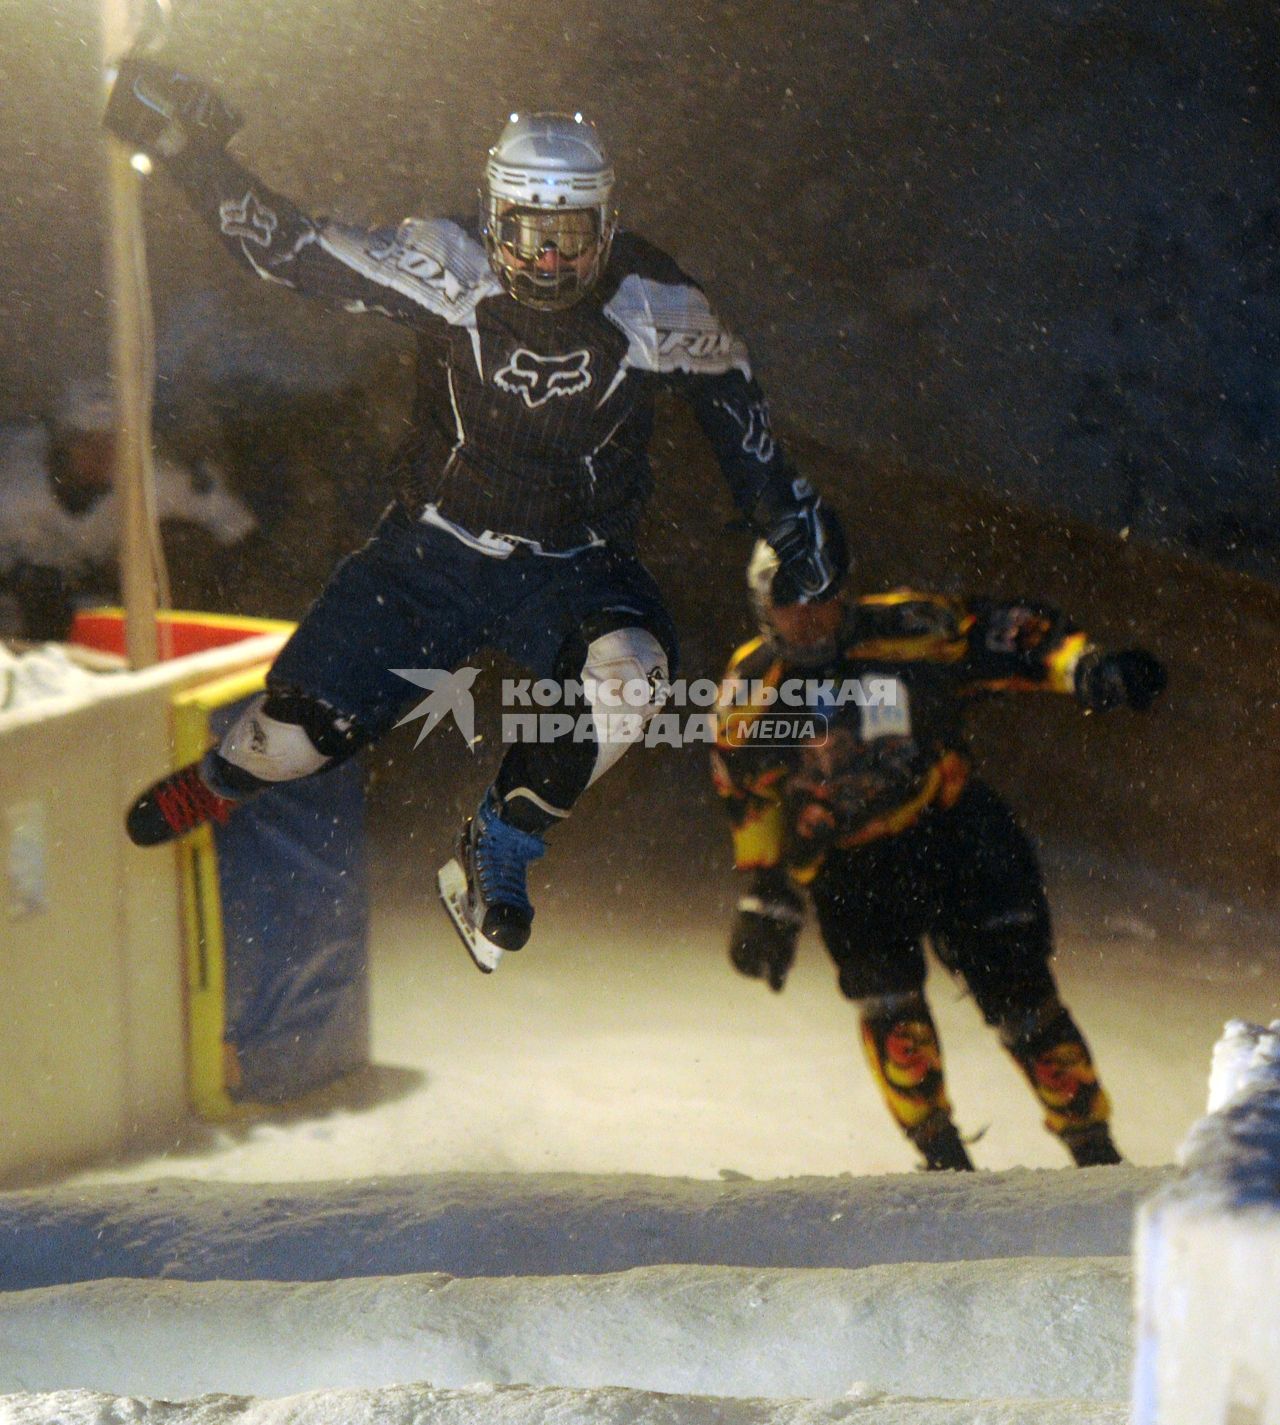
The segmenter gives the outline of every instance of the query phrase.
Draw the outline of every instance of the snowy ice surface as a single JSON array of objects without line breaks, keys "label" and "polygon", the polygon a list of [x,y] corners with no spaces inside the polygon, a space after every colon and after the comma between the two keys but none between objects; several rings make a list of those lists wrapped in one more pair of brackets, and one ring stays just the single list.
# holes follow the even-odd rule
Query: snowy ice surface
[{"label": "snowy ice surface", "polygon": [[462,1388],[476,1383],[554,1385],[583,1389],[617,1386],[667,1393],[757,1397],[839,1397],[861,1380],[893,1393],[980,1398],[1036,1397],[1123,1400],[1129,1383],[1131,1274],[1127,1259],[1036,1259],[804,1270],[669,1266],[600,1275],[461,1279],[425,1274],[316,1283],[105,1281],[6,1294],[0,1302],[0,1390],[56,1390],[84,1386],[126,1394],[175,1398],[221,1391],[268,1396],[426,1380],[439,1387]]},{"label": "snowy ice surface", "polygon": [[421,1272],[466,1277],[602,1273],[672,1263],[772,1268],[856,1268],[905,1262],[951,1262],[977,1259],[1129,1255],[1134,1207],[1171,1178],[1172,1169],[1128,1167],[1082,1171],[1012,1170],[1001,1173],[710,1181],[623,1174],[437,1174],[335,1182],[240,1184],[163,1180],[137,1185],[92,1185],[0,1194],[0,1275],[8,1291],[115,1277],[220,1280],[312,1281]]},{"label": "snowy ice surface", "polygon": [[113,1425],[122,1419],[178,1425],[380,1425],[525,1421],[744,1425],[847,1421],[862,1425],[1117,1425],[1125,1419],[1132,1351],[1129,1247],[1134,1204],[1169,1179],[1173,1151],[1203,1110],[1206,1070],[1224,1020],[1275,1018],[1271,927],[1157,887],[1060,878],[1061,984],[1092,1043],[1116,1106],[1117,1139],[1139,1166],[1074,1172],[1040,1126],[1032,1096],[976,1014],[944,977],[930,983],[962,1125],[989,1129],[972,1148],[986,1171],[970,1177],[903,1174],[912,1157],[888,1122],[858,1055],[853,1016],[810,940],[782,997],[732,976],[723,960],[723,907],[689,895],[678,927],[648,939],[626,891],[593,920],[574,899],[562,868],[538,893],[540,940],[488,979],[474,973],[424,891],[421,905],[381,904],[374,930],[374,1067],[356,1083],[299,1109],[216,1129],[190,1125],[166,1151],[64,1177],[62,1185],[0,1195],[0,1353],[2,1425]]},{"label": "snowy ice surface", "polygon": [[927,1400],[889,1397],[872,1389],[851,1391],[848,1400],[728,1400],[718,1397],[673,1396],[615,1388],[587,1391],[552,1388],[479,1386],[465,1391],[438,1390],[424,1386],[400,1386],[374,1391],[321,1392],[267,1401],[218,1394],[184,1402],[118,1398],[84,1391],[61,1392],[41,1397],[17,1395],[0,1399],[0,1420],[6,1425],[216,1425],[692,1425],[1068,1425],[1122,1425],[1128,1418],[1127,1406],[1084,1402]]}]

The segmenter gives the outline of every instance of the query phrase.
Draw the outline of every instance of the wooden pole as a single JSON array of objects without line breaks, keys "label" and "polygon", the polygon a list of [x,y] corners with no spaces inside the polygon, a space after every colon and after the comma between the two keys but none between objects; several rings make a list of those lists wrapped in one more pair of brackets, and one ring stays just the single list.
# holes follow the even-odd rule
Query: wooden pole
[{"label": "wooden pole", "polygon": [[[133,169],[130,146],[108,135],[107,146],[108,289],[112,306],[112,357],[116,419],[114,480],[120,517],[119,563],[128,661],[134,669],[149,666],[158,660],[158,596],[160,544],[155,509],[152,445],[153,351],[150,304],[140,197],[140,175]],[[139,16],[134,0],[101,0],[103,75],[129,48],[136,36]]]}]

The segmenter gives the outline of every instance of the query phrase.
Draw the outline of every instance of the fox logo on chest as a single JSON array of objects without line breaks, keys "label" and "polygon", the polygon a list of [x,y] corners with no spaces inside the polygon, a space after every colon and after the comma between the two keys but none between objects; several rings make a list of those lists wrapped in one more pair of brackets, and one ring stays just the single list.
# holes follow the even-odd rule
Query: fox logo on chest
[{"label": "fox logo on chest", "polygon": [[585,348],[563,354],[543,356],[521,347],[516,349],[505,366],[495,373],[493,380],[500,389],[520,396],[531,410],[556,397],[569,397],[585,390],[593,384],[590,368],[591,352]]}]

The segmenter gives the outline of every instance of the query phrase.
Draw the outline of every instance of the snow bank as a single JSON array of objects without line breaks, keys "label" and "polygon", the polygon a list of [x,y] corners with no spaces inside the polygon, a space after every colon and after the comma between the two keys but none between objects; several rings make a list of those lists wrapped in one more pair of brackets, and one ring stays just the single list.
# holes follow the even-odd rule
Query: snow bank
[{"label": "snow bank", "polygon": [[1275,1421],[1280,1392],[1280,1365],[1276,1352],[1280,1319],[1280,1021],[1266,1028],[1233,1020],[1215,1050],[1208,1113],[1193,1128],[1181,1150],[1182,1175],[1141,1208],[1138,1238],[1138,1355],[1134,1391],[1136,1425],[1196,1425],[1213,1419],[1246,1425]]},{"label": "snow bank", "polygon": [[898,1394],[984,1398],[1067,1397],[1120,1401],[1128,1394],[1131,1272],[1127,1259],[1043,1259],[800,1270],[672,1266],[593,1276],[454,1279],[437,1274],[318,1283],[104,1281],[6,1294],[0,1301],[0,1390],[55,1390],[84,1387],[133,1395],[187,1397],[218,1391],[270,1396],[310,1390],[385,1386],[418,1380],[453,1389],[480,1383],[607,1387],[738,1397],[840,1397],[858,1382]]},{"label": "snow bank", "polygon": [[247,1185],[180,1181],[0,1194],[0,1392],[1,1425],[190,1425],[529,1422],[606,1425],[794,1425],[843,1420],[865,1425],[1118,1425],[1125,1417],[1131,1353],[1130,1225],[1136,1201],[1170,1176],[1164,1170],[1122,1169],[726,1182],[633,1176],[443,1174],[377,1182]]},{"label": "snow bank", "polygon": [[869,1389],[855,1391],[850,1399],[767,1401],[662,1395],[619,1389],[582,1392],[556,1388],[478,1387],[463,1391],[443,1391],[424,1386],[401,1386],[378,1391],[328,1392],[267,1401],[224,1395],[179,1402],[113,1397],[85,1391],[68,1391],[45,1396],[15,1395],[0,1399],[0,1420],[7,1425],[167,1425],[399,1425],[1068,1425],[1125,1425],[1127,1407],[1086,1402],[986,1401],[977,1413],[970,1402],[892,1398]]},{"label": "snow bank", "polygon": [[421,1272],[468,1276],[607,1272],[670,1263],[800,1268],[1018,1257],[1128,1256],[1136,1204],[1172,1178],[1172,1170],[1127,1166],[1088,1170],[1012,1170],[999,1173],[712,1181],[639,1175],[503,1174],[459,1173],[297,1184],[226,1184],[176,1180],[0,1194],[0,1288],[11,1290],[109,1277],[299,1281]]},{"label": "snow bank", "polygon": [[62,647],[52,642],[17,654],[0,642],[0,711],[23,707],[52,698],[90,694],[99,676],[73,661]]}]

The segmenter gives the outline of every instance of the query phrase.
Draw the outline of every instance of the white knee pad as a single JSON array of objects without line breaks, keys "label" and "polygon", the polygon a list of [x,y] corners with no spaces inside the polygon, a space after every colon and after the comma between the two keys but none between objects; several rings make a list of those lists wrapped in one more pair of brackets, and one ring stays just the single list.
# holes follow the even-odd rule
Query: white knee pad
[{"label": "white knee pad", "polygon": [[264,713],[265,696],[259,696],[240,716],[222,741],[218,751],[224,760],[265,782],[284,782],[308,776],[326,766],[332,759],[318,751],[305,730],[298,724],[282,722]]},{"label": "white knee pad", "polygon": [[598,637],[589,644],[581,676],[586,700],[592,712],[598,755],[589,781],[593,782],[619,760],[629,745],[643,738],[645,725],[656,715],[670,694],[668,659],[660,641],[646,629],[627,626]]}]

